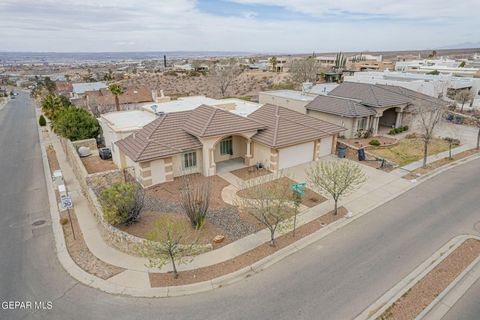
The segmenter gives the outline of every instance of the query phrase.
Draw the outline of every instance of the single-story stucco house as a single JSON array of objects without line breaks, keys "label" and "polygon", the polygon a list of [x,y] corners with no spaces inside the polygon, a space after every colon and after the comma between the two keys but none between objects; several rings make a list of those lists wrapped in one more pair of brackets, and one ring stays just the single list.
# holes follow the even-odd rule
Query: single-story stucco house
[{"label": "single-story stucco house", "polygon": [[354,138],[362,130],[371,130],[373,135],[377,135],[380,128],[390,129],[413,124],[415,106],[421,104],[427,104],[431,106],[449,104],[445,101],[399,86],[351,82],[343,82],[334,88],[326,94],[320,94],[315,96],[297,91],[270,91],[260,94],[261,102],[271,101],[281,106],[342,126],[348,129],[341,134],[347,138]]},{"label": "single-story stucco house", "polygon": [[232,168],[226,163],[241,159],[243,164],[249,166],[260,163],[265,167],[273,171],[312,161],[334,152],[337,135],[346,129],[342,127],[283,107],[267,104],[247,116],[238,115],[220,108],[202,105],[192,110],[162,114],[152,122],[125,138],[116,142],[115,152],[119,152],[117,167],[123,168],[132,167],[139,182],[146,187],[172,180],[176,177],[189,173],[200,173],[206,176],[214,175],[226,168]]}]

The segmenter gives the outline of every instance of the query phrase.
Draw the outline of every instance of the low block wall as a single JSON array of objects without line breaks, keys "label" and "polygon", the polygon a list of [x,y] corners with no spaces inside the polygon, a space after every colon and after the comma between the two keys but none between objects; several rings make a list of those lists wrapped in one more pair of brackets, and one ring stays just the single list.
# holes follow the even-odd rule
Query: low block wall
[{"label": "low block wall", "polygon": [[[90,210],[93,213],[101,227],[100,230],[103,238],[107,243],[121,251],[133,255],[138,255],[137,247],[148,240],[127,233],[113,226],[104,220],[102,209],[97,197],[103,188],[112,184],[125,182],[126,178],[126,174],[123,170],[117,169],[98,173],[88,174],[76,150],[76,147],[85,146],[96,151],[96,144],[95,139],[90,139],[72,142],[66,139],[60,137],[61,144],[63,149],[76,177],[80,184],[83,195],[87,198]],[[196,252],[204,252],[212,249],[212,244],[196,245]],[[92,146],[92,140],[95,145],[94,150]]]}]

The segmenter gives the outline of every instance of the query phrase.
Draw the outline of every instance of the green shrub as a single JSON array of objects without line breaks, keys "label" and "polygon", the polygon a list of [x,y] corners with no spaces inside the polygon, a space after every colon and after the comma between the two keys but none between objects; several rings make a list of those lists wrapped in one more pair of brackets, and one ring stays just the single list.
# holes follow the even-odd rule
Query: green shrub
[{"label": "green shrub", "polygon": [[374,139],[370,141],[369,144],[373,146],[379,146],[382,144],[376,139]]},{"label": "green shrub", "polygon": [[74,107],[70,107],[60,111],[53,122],[53,127],[56,133],[73,141],[93,138],[97,137],[100,132],[100,127],[96,118],[94,117],[88,112],[86,110]]},{"label": "green shrub", "polygon": [[39,120],[39,125],[42,127],[46,126],[46,120],[44,116],[42,115],[40,115]]},{"label": "green shrub", "polygon": [[131,224],[137,221],[144,204],[144,190],[140,185],[133,183],[116,183],[104,189],[100,194],[99,200],[102,207],[104,217],[107,222],[113,225],[118,224],[124,224],[126,225]]},{"label": "green shrub", "polygon": [[396,134],[396,130],[395,129],[391,129],[389,132],[390,135],[395,135]]},{"label": "green shrub", "polygon": [[406,126],[403,126],[403,131],[408,131],[409,128],[408,125],[404,125]]}]

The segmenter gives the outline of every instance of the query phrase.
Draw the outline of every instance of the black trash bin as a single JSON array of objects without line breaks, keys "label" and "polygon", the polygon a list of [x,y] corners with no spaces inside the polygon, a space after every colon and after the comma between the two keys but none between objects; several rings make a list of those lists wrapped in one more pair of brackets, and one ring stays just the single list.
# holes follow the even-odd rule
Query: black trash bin
[{"label": "black trash bin", "polygon": [[337,154],[339,158],[345,158],[346,156],[347,147],[342,145],[341,145],[337,147]]},{"label": "black trash bin", "polygon": [[365,150],[364,148],[360,148],[358,151],[358,160],[361,161],[365,161],[366,159],[365,154]]}]

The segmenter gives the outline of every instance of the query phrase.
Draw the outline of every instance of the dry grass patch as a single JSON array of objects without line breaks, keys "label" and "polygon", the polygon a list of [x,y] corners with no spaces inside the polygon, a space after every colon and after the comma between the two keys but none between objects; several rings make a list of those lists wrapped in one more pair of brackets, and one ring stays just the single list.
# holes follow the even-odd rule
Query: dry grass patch
[{"label": "dry grass patch", "polygon": [[[327,200],[327,199],[319,194],[308,188],[304,188],[305,192],[305,194],[302,198],[302,204],[308,207],[312,207],[317,205]],[[297,183],[293,180],[289,178],[285,177],[283,177],[273,181],[265,183],[265,185],[269,184],[270,183],[278,183],[286,185],[289,187],[290,186]],[[244,198],[247,193],[248,195],[248,191],[241,190],[237,192],[237,195]],[[291,191],[292,196],[293,198],[293,192],[295,191]]]},{"label": "dry grass patch", "polygon": [[[417,161],[423,158],[424,144],[422,138],[413,138],[400,140],[397,145],[387,148],[373,148],[368,151],[380,157],[396,163],[400,166],[403,166],[412,162]],[[432,139],[428,147],[428,155],[436,154],[440,152],[447,151],[449,147],[449,143],[442,139]]]}]

